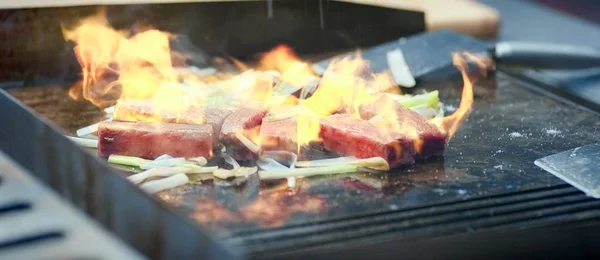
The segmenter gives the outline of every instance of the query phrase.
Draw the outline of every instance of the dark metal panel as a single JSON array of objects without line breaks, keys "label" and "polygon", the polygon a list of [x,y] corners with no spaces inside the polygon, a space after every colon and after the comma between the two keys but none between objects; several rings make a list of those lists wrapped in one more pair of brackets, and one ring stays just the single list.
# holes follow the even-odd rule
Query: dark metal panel
[{"label": "dark metal panel", "polygon": [[49,185],[65,198],[71,201],[120,237],[151,258],[170,259],[180,259],[190,257],[208,259],[240,259],[240,251],[230,247],[213,238],[203,229],[146,194],[127,181],[99,158],[78,147],[47,122],[38,117],[28,108],[22,105],[15,99],[0,89],[0,121],[5,123],[0,129],[0,148],[13,159],[31,172],[41,181]]}]

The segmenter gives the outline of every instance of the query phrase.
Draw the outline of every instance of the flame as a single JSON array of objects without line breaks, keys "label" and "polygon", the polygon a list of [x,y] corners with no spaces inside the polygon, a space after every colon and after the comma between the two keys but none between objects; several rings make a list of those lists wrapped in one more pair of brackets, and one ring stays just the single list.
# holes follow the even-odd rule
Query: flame
[{"label": "flame", "polygon": [[[254,70],[242,62],[230,57],[215,59],[217,63],[232,63],[231,67],[244,72],[236,75],[200,76],[175,68],[175,64],[184,64],[179,60],[182,56],[171,50],[170,42],[175,35],[148,27],[134,33],[112,29],[103,11],[83,20],[76,26],[70,29],[63,26],[63,33],[66,39],[76,43],[74,51],[82,68],[82,81],[70,90],[71,98],[83,97],[101,108],[116,103],[114,119],[154,122],[168,122],[202,124],[210,121],[203,117],[209,117],[204,108],[232,110],[240,106],[255,102],[265,105],[270,113],[292,113],[286,117],[294,117],[296,124],[297,151],[313,142],[319,140],[321,118],[338,113],[346,113],[356,118],[368,120],[394,136],[401,135],[414,138],[417,151],[424,141],[418,139],[419,133],[410,119],[398,115],[398,102],[385,95],[401,93],[389,72],[374,73],[370,70],[368,61],[364,60],[358,51],[355,55],[333,61],[320,79],[313,74],[310,64],[300,59],[289,46],[280,45],[262,55]],[[447,132],[450,138],[469,114],[473,101],[472,85],[467,76],[465,58],[473,60],[482,66],[489,64],[471,54],[454,55],[454,63],[462,72],[465,83],[460,106],[453,115],[432,120],[434,124]],[[259,145],[263,144],[258,130],[244,132],[251,141]],[[146,108],[129,109],[125,104],[138,101],[150,105]],[[365,106],[371,106],[370,117],[362,114]]]},{"label": "flame", "polygon": [[[81,96],[95,105],[101,107],[105,107],[119,99],[157,99],[156,93],[163,83],[176,82],[177,78],[173,66],[169,41],[173,35],[154,29],[149,29],[129,37],[127,32],[113,29],[108,22],[104,10],[95,15],[82,20],[72,29],[62,26],[63,34],[66,39],[76,43],[74,51],[82,69],[82,82],[70,90],[71,97],[77,97]],[[161,107],[168,108],[172,106],[165,105]]]},{"label": "flame", "polygon": [[469,77],[467,59],[473,60],[479,65],[477,66],[488,65],[482,63],[480,64],[474,55],[467,53],[453,53],[453,64],[460,70],[464,82],[460,105],[452,115],[433,120],[433,123],[447,132],[447,139],[450,140],[458,129],[467,118],[471,111],[473,103],[473,85]]}]

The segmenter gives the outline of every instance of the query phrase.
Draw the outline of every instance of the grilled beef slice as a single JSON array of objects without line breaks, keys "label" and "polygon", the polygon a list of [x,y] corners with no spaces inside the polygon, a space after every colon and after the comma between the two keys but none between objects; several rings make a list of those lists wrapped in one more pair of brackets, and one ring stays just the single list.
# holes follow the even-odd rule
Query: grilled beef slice
[{"label": "grilled beef slice", "polygon": [[167,123],[129,122],[115,121],[107,121],[100,123],[98,134],[99,139],[98,152],[99,156],[108,156],[113,154],[140,157],[148,159],[154,159],[159,156],[164,154],[168,154],[175,157],[184,157],[188,158],[201,156],[206,158],[210,158],[212,154],[213,140],[213,127],[209,125],[177,124]]},{"label": "grilled beef slice", "polygon": [[[180,111],[167,111],[157,108],[155,104],[149,101],[129,100],[120,100],[115,107],[113,118],[120,121],[133,121],[158,122],[188,124],[208,124],[213,126],[213,133],[220,133],[221,127],[225,119],[231,112],[230,110],[210,107],[190,106],[185,108]],[[214,140],[215,144],[218,140],[218,134],[214,134]]]},{"label": "grilled beef slice", "polygon": [[227,151],[234,159],[243,161],[247,160],[254,159],[255,155],[241,143],[235,136],[236,133],[245,133],[248,131],[252,131],[251,135],[257,135],[263,118],[267,112],[265,109],[257,105],[249,105],[245,106],[242,106],[233,112],[225,119],[221,128],[220,137],[221,143],[226,147]]},{"label": "grilled beef slice", "polygon": [[297,117],[290,117],[290,118],[274,121],[263,121],[261,126],[260,133],[260,143],[261,149],[266,151],[275,150],[283,150],[293,152],[297,152],[297,124],[298,120]]},{"label": "grilled beef slice", "polygon": [[404,164],[410,164],[414,163],[414,156],[415,152],[412,140],[406,137],[395,135],[391,135],[381,128],[368,121],[355,118],[346,114],[338,114],[336,115],[328,116],[321,119],[320,137],[326,149],[345,156],[352,156],[360,158],[382,157],[393,167]]},{"label": "grilled beef slice", "polygon": [[[385,117],[391,117],[386,119],[397,122],[398,126],[394,131],[397,136],[409,137],[413,139],[417,159],[443,155],[444,153],[447,134],[425,118],[419,114],[401,105],[401,104],[386,96],[382,96],[374,102],[360,106],[359,111],[361,118],[365,120],[369,120],[378,115]],[[383,110],[387,110],[392,109],[392,113]]]}]

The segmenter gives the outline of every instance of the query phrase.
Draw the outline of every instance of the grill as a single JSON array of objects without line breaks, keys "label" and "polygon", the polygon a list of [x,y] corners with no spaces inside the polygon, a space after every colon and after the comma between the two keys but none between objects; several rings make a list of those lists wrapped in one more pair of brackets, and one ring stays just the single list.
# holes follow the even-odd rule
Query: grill
[{"label": "grill", "polygon": [[[200,257],[220,259],[236,258],[245,253],[251,258],[297,258],[315,256],[385,257],[404,256],[443,256],[449,254],[471,257],[482,256],[486,248],[495,248],[498,256],[514,255],[518,249],[554,256],[567,253],[566,246],[578,249],[581,256],[596,256],[600,253],[591,245],[572,241],[584,241],[597,231],[600,218],[600,202],[589,198],[534,165],[533,160],[554,153],[594,142],[600,132],[598,104],[585,104],[585,110],[573,97],[522,74],[499,72],[494,76],[478,82],[475,90],[476,100],[472,114],[450,143],[444,159],[430,160],[385,174],[348,174],[298,180],[295,190],[284,189],[285,182],[262,182],[254,177],[242,183],[211,181],[180,187],[158,194],[158,199],[145,194],[129,183],[117,172],[96,156],[76,146],[62,135],[96,120],[102,113],[92,106],[70,100],[66,94],[71,82],[67,78],[47,82],[26,81],[4,84],[0,97],[0,112],[0,122],[13,122],[13,126],[0,131],[0,146],[9,156],[143,254],[153,258],[179,259]],[[447,52],[458,49],[482,50],[487,44],[457,34],[436,32],[382,45],[365,52],[365,57],[375,62],[375,67],[383,67],[378,55],[383,50],[401,45],[407,60],[424,60],[421,69],[429,73],[423,89],[438,89],[448,112],[457,106],[462,83],[454,79]],[[480,245],[479,249],[465,250],[470,245]],[[444,83],[434,80],[445,77]],[[561,236],[569,229],[569,236]]]},{"label": "grill", "polygon": [[0,229],[2,233],[0,237],[0,253],[4,259],[31,259],[54,258],[59,257],[65,259],[145,259],[144,257],[101,228],[71,206],[67,204],[52,191],[35,180],[28,173],[8,159],[5,154],[0,153],[0,167],[2,168],[0,176]]}]

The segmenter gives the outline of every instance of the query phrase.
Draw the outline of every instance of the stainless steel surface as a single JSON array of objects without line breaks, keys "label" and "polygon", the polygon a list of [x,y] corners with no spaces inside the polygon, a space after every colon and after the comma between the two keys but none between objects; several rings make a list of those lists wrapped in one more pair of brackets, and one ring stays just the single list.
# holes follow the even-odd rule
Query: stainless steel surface
[{"label": "stainless steel surface", "polygon": [[535,164],[566,182],[572,185],[585,193],[589,196],[600,199],[600,143],[595,143],[552,155],[536,160]]},{"label": "stainless steel surface", "polygon": [[492,50],[495,60],[498,65],[513,66],[536,69],[556,69],[561,70],[584,69],[596,68],[600,67],[600,51],[590,47],[584,46],[557,44],[553,44],[538,42],[513,42],[498,42]]},{"label": "stainless steel surface", "polygon": [[75,259],[129,259],[133,260],[146,258],[103,229],[97,224],[80,212],[60,199],[58,195],[34,179],[23,169],[18,166],[0,150],[0,259],[44,259],[48,258]]},{"label": "stainless steel surface", "polygon": [[[237,259],[242,254],[220,242],[198,225],[137,188],[126,180],[117,172],[94,155],[85,151],[66,138],[63,134],[35,114],[31,109],[24,106],[0,89],[0,122],[10,122],[10,127],[0,127],[0,149],[19,164],[28,170],[39,180],[47,184],[65,198],[85,212],[119,237],[150,258],[157,259]],[[2,234],[5,229],[0,229]]]}]

